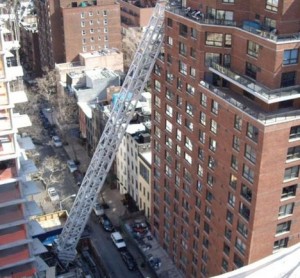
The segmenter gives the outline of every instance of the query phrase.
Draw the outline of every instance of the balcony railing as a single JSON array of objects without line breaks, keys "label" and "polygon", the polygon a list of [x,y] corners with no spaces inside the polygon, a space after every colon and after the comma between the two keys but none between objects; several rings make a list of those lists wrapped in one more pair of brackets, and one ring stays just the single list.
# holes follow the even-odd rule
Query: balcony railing
[{"label": "balcony railing", "polygon": [[300,87],[296,86],[271,90],[260,85],[248,78],[244,76],[242,76],[228,68],[216,63],[212,62],[210,68],[213,72],[218,73],[226,77],[229,81],[233,81],[241,85],[243,89],[256,96],[262,100],[268,103],[272,103],[280,101],[289,99],[294,99],[300,97]]},{"label": "balcony railing", "polygon": [[288,112],[280,113],[278,113],[280,112],[267,114],[268,113],[259,112],[255,111],[241,102],[237,100],[230,95],[226,93],[218,88],[204,81],[200,81],[199,85],[209,90],[213,93],[225,100],[232,105],[250,116],[257,120],[263,122],[261,123],[269,124],[281,122],[300,118],[300,114],[299,110],[293,110]]},{"label": "balcony railing", "polygon": [[202,24],[215,25],[222,25],[232,27],[236,27],[244,30],[264,38],[271,40],[275,42],[283,42],[296,41],[300,40],[300,32],[296,33],[288,34],[276,34],[276,30],[270,31],[262,29],[265,29],[260,27],[256,28],[250,25],[244,24],[239,26],[236,21],[232,20],[215,19],[210,16],[212,15],[202,13],[201,11],[195,11],[191,13],[188,8],[182,7],[168,7],[168,11],[185,17]]}]

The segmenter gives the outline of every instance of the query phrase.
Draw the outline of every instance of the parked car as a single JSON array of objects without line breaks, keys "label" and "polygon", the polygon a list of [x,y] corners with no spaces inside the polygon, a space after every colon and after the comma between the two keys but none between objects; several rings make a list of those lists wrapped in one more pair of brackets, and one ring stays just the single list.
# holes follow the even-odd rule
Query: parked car
[{"label": "parked car", "polygon": [[126,249],[126,244],[122,236],[119,232],[114,232],[111,234],[111,238],[115,246],[120,250],[124,249],[125,247]]},{"label": "parked car", "polygon": [[60,198],[55,188],[53,187],[49,187],[47,190],[49,196],[51,201],[53,202],[55,201],[59,201],[60,199]]},{"label": "parked car", "polygon": [[71,173],[72,173],[78,169],[76,164],[75,164],[74,160],[68,160],[67,163],[67,165]]},{"label": "parked car", "polygon": [[147,257],[148,261],[152,267],[156,270],[160,268],[161,264],[161,262],[160,258],[155,257],[151,254],[150,253]]},{"label": "parked car", "polygon": [[129,270],[131,270],[131,271],[136,269],[136,262],[132,255],[127,251],[121,251],[121,256],[126,265]]},{"label": "parked car", "polygon": [[62,143],[61,139],[57,136],[53,136],[52,139],[52,141],[55,147],[62,147],[63,144]]},{"label": "parked car", "polygon": [[100,219],[100,223],[101,223],[104,230],[109,232],[113,232],[114,228],[113,224],[112,223],[109,218],[108,218],[106,214],[103,214]]},{"label": "parked car", "polygon": [[104,210],[103,206],[98,203],[97,203],[93,206],[93,210],[96,216],[102,216],[104,214]]},{"label": "parked car", "polygon": [[74,171],[73,174],[74,178],[76,182],[77,186],[80,186],[83,180],[84,176],[78,169]]}]

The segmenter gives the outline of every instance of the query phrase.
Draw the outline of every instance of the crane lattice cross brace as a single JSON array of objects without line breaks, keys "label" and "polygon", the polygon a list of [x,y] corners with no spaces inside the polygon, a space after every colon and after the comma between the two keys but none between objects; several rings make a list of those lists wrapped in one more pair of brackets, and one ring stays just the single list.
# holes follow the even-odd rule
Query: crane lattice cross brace
[{"label": "crane lattice cross brace", "polygon": [[120,92],[119,97],[112,110],[96,149],[71,210],[69,216],[60,236],[57,243],[56,250],[60,262],[67,266],[76,258],[76,247],[87,222],[93,206],[99,193],[102,188],[119,146],[129,123],[133,116],[134,111],[137,104],[149,78],[156,60],[159,54],[163,40],[163,28],[164,22],[165,2],[158,2],[149,23],[138,47]]}]

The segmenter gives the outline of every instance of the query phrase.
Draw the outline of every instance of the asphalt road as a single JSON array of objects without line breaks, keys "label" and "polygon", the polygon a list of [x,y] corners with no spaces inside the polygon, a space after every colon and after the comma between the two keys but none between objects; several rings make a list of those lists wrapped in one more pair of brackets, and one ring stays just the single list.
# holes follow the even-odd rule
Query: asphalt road
[{"label": "asphalt road", "polygon": [[96,247],[97,251],[100,256],[103,263],[111,278],[124,278],[122,277],[131,278],[142,278],[141,274],[137,270],[133,271],[128,270],[120,255],[119,251],[117,249],[114,245],[110,237],[110,233],[103,230],[101,225],[99,224],[94,215],[91,215],[89,222],[89,225],[91,229],[91,237],[95,247]]}]

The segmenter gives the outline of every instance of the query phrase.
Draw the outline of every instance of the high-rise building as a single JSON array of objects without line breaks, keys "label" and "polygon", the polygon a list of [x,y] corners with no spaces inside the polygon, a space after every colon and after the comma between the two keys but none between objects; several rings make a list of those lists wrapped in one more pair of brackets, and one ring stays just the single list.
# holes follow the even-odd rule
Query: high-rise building
[{"label": "high-rise building", "polygon": [[38,20],[39,37],[41,58],[41,66],[44,67],[54,68],[54,63],[61,63],[79,61],[79,53],[98,51],[107,48],[114,48],[121,49],[121,36],[120,13],[120,6],[112,0],[98,1],[91,1],[49,0],[47,1],[36,1]]},{"label": "high-rise building", "polygon": [[300,242],[299,210],[298,205],[300,198],[299,180],[300,158],[300,77],[299,69],[300,15],[300,2],[295,0],[252,0],[202,1],[183,1],[181,7],[171,6],[165,15],[165,40],[162,53],[156,63],[152,77],[153,97],[152,105],[153,127],[152,187],[153,193],[152,229],[154,234],[179,268],[189,277],[207,277],[236,269]]},{"label": "high-rise building", "polygon": [[14,109],[16,104],[21,104],[28,101],[23,86],[23,71],[18,58],[19,43],[16,28],[15,19],[13,15],[3,14],[4,8],[0,13],[0,126],[0,247],[0,277],[32,277],[46,265],[39,259],[38,255],[46,250],[38,239],[32,237],[44,231],[33,222],[29,220],[31,216],[42,213],[41,209],[37,207],[31,196],[40,192],[33,181],[28,180],[28,176],[37,170],[33,162],[27,158],[24,150],[34,147],[29,137],[21,138],[18,134],[18,129],[30,126],[31,124],[29,117],[25,114],[16,113]]}]

